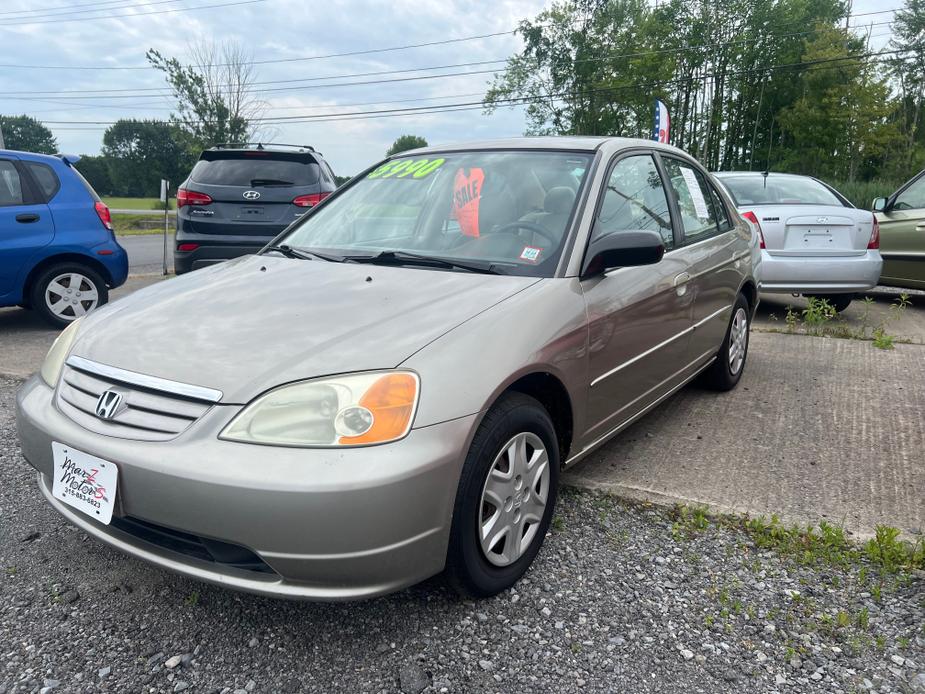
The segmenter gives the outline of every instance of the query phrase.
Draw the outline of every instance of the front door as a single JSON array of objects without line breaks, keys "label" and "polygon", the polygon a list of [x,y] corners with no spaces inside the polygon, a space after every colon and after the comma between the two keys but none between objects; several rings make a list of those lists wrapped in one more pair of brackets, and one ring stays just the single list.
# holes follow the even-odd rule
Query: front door
[{"label": "front door", "polygon": [[692,295],[681,282],[686,267],[682,259],[670,251],[675,244],[671,213],[661,176],[651,152],[638,152],[620,156],[612,166],[596,217],[592,238],[619,231],[652,230],[662,234],[668,252],[661,262],[650,266],[619,268],[581,282],[586,303],[589,323],[589,392],[586,425],[581,444],[588,445],[619,427],[674,386],[685,363],[692,316]]},{"label": "front door", "polygon": [[21,176],[15,160],[5,156],[0,159],[0,305],[5,296],[19,293],[19,283],[23,281],[26,273],[31,266],[31,259],[42,248],[51,242],[54,236],[54,224],[48,206],[38,201],[38,197],[33,192],[29,180]]},{"label": "front door", "polygon": [[876,214],[880,225],[880,252],[884,262],[881,274],[881,284],[925,288],[925,175],[921,175],[896,196],[888,212]]}]

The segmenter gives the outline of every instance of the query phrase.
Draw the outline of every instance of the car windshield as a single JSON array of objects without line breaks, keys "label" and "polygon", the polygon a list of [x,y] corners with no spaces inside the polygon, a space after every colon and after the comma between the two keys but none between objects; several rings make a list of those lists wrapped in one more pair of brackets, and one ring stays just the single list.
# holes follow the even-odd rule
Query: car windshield
[{"label": "car windshield", "polygon": [[812,204],[844,206],[843,202],[829,189],[817,180],[807,177],[763,175],[744,175],[742,176],[721,176],[717,177],[728,189],[738,206],[777,204]]},{"label": "car windshield", "polygon": [[247,152],[248,157],[203,159],[197,162],[190,175],[192,181],[203,184],[254,187],[265,185],[292,186],[304,186],[317,184],[319,177],[319,164],[307,160],[299,161],[278,159],[266,155],[262,158],[256,155],[261,153]]},{"label": "car windshield", "polygon": [[593,155],[587,153],[504,151],[471,151],[399,157],[379,166],[308,217],[279,243],[295,248],[358,258],[383,254],[395,261],[402,253],[451,260],[505,274],[552,276],[564,246],[569,223]]}]

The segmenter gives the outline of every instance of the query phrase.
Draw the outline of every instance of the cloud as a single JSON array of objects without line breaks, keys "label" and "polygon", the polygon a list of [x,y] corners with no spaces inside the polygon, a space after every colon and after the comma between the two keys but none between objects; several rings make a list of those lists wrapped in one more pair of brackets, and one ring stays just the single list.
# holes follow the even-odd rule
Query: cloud
[{"label": "cloud", "polygon": [[[145,66],[144,52],[150,47],[182,59],[191,40],[237,40],[250,48],[256,60],[298,58],[430,42],[510,30],[522,19],[542,11],[542,0],[498,0],[488,10],[470,1],[421,2],[417,0],[334,0],[308,4],[300,0],[266,0],[255,4],[125,18],[87,18],[82,21],[0,27],[0,64]],[[395,137],[404,133],[423,134],[431,143],[520,134],[524,124],[522,111],[502,109],[489,117],[475,111],[318,123],[274,125],[276,141],[311,143],[324,153],[338,173],[354,173],[382,156]],[[308,113],[374,110],[391,106],[357,106],[340,108],[339,104],[362,104],[428,98],[420,103],[393,104],[394,108],[478,100],[457,94],[484,94],[490,74],[398,82],[384,82],[346,87],[321,87],[322,81],[312,83],[313,89],[265,92],[268,114],[286,116]],[[257,65],[258,81],[291,80],[508,58],[520,44],[515,36],[504,36],[383,53]],[[138,99],[61,99],[59,95],[21,95],[17,98],[0,97],[2,113],[29,113],[47,121],[110,121],[125,117],[166,118],[172,103],[155,92]],[[153,70],[28,70],[4,68],[0,70],[0,92],[164,88],[163,75]],[[64,129],[90,126],[52,126],[62,150],[95,153],[101,145],[102,129]],[[8,0],[3,11],[29,10],[31,0]],[[183,0],[182,7],[214,4],[224,0]]]}]

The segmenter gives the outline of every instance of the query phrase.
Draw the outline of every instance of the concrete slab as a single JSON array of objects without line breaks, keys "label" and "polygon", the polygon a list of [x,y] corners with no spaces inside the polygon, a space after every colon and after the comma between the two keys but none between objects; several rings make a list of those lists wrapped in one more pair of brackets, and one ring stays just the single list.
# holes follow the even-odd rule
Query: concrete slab
[{"label": "concrete slab", "polygon": [[[0,375],[24,379],[39,369],[47,352],[60,330],[51,327],[34,312],[18,308],[0,308]],[[124,285],[111,292],[111,301],[117,301],[120,297],[125,296],[138,289],[164,279],[161,275],[142,275],[130,277]]]},{"label": "concrete slab", "polygon": [[689,386],[565,474],[566,483],[580,487],[604,489],[620,495],[662,503],[705,504],[718,511],[780,516],[788,522],[816,523],[822,520],[843,524],[850,531],[865,537],[880,523],[895,526],[910,534],[925,531],[925,346],[899,344],[894,351],[877,350],[870,342],[769,333],[753,333],[746,372],[734,392],[719,394]]}]

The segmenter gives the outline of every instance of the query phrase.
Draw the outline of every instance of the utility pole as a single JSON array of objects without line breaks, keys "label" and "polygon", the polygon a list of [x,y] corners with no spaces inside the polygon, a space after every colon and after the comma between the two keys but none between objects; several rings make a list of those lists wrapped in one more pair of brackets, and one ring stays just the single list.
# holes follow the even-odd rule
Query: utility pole
[{"label": "utility pole", "polygon": [[0,122],[0,149],[4,149],[5,147],[3,136],[2,127],[2,122]]}]

